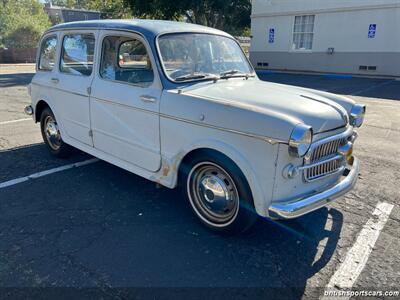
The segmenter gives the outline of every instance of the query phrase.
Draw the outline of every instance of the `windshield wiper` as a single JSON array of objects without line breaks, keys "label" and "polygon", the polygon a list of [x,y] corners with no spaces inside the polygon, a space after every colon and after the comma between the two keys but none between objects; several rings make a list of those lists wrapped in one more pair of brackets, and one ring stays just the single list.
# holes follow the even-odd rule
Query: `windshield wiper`
[{"label": "windshield wiper", "polygon": [[175,77],[175,81],[182,81],[191,80],[202,79],[211,80],[215,80],[219,79],[219,76],[211,74],[205,73],[192,73],[194,74],[189,74],[177,77],[176,79]]},{"label": "windshield wiper", "polygon": [[221,79],[225,79],[233,77],[246,77],[246,78],[250,77],[250,74],[241,72],[241,71],[234,69],[226,71],[220,73],[220,77]]}]

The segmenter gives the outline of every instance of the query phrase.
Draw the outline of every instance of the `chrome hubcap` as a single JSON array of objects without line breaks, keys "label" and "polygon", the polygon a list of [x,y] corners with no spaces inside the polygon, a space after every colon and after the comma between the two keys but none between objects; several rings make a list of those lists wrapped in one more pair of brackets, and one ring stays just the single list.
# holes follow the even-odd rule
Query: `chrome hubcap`
[{"label": "chrome hubcap", "polygon": [[59,130],[56,122],[53,118],[52,116],[48,116],[45,118],[44,125],[44,130],[47,141],[49,145],[53,150],[57,150],[60,148],[61,142],[61,138]]},{"label": "chrome hubcap", "polygon": [[238,213],[239,205],[239,199],[238,192],[233,180],[226,171],[216,164],[209,162],[205,162],[199,164],[192,168],[188,178],[188,193],[192,206],[197,214],[206,222],[215,226],[225,226],[232,222]]}]

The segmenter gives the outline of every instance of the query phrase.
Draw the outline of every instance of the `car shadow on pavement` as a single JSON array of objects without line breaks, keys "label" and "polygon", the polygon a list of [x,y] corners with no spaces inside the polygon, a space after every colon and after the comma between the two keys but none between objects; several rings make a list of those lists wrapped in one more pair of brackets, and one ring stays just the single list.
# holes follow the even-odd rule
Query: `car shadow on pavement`
[{"label": "car shadow on pavement", "polygon": [[10,87],[24,85],[28,85],[31,81],[34,75],[34,73],[14,73],[12,74],[0,74],[0,87]]},{"label": "car shadow on pavement", "polygon": [[[343,217],[339,210],[324,208],[292,221],[273,221],[261,218],[248,233],[237,236],[225,236],[211,232],[202,226],[191,212],[180,191],[157,187],[154,183],[104,162],[98,162],[87,166],[73,169],[32,180],[0,190],[0,234],[1,238],[0,249],[0,286],[23,287],[98,287],[100,292],[109,289],[112,296],[135,294],[153,295],[180,295],[187,299],[205,296],[221,295],[235,299],[244,299],[250,297],[254,299],[276,296],[280,298],[299,298],[303,295],[308,279],[323,268],[330,260],[335,250],[341,231]],[[22,159],[17,168],[24,168],[23,162],[42,159],[46,150],[36,145],[32,158]],[[27,151],[29,147],[14,150],[9,155],[24,156],[18,151]],[[143,290],[122,289],[126,287],[148,288]],[[319,245],[322,240],[326,240],[325,245]]]}]

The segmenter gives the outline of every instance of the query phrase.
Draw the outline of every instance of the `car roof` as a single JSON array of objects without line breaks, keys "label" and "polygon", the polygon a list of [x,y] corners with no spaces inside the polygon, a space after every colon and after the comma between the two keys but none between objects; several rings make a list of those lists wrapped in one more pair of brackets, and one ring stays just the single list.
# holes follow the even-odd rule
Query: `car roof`
[{"label": "car roof", "polygon": [[107,29],[128,30],[138,32],[144,35],[148,38],[153,38],[159,35],[167,33],[186,32],[206,33],[222,35],[231,37],[230,35],[222,31],[212,28],[195,24],[171,21],[136,19],[125,20],[96,20],[72,22],[64,23],[53,26],[48,31],[83,29]]}]

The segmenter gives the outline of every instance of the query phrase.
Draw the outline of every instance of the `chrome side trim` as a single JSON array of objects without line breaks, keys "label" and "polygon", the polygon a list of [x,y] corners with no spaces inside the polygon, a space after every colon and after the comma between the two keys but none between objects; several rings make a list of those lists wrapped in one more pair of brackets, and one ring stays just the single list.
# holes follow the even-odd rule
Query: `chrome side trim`
[{"label": "chrome side trim", "polygon": [[126,104],[115,102],[108,100],[92,96],[91,99],[95,100],[96,101],[105,103],[111,105],[118,106],[132,110],[138,111],[146,113],[155,115],[159,115],[159,113],[158,112],[133,106],[128,105]]},{"label": "chrome side trim", "polygon": [[54,86],[51,85],[47,86],[43,84],[35,83],[37,82],[33,82],[30,84],[42,87],[50,88],[63,92],[79,96],[84,97],[89,97],[89,95],[85,94],[87,95],[80,93],[72,92],[64,89],[58,88]]},{"label": "chrome side trim", "polygon": [[95,97],[91,97],[97,101],[98,101],[107,103],[117,105],[131,109],[140,111],[151,114],[159,115],[160,117],[190,124],[214,129],[232,133],[250,137],[262,140],[267,142],[271,144],[283,143],[287,144],[289,142],[285,141],[276,139],[264,136],[257,135],[240,131],[235,130],[217,126],[209,124],[202,122],[198,122],[194,121],[165,114],[136,107],[125,105],[126,104],[117,103],[107,100]]},{"label": "chrome side trim", "polygon": [[[265,136],[258,135],[240,131],[226,128],[204,123],[205,122],[198,122],[161,113],[136,107],[114,102],[108,100],[102,99],[95,97],[90,98],[95,100],[116,105],[122,106],[127,108],[144,112],[151,114],[159,115],[160,117],[170,119],[195,125],[214,129],[232,133],[250,137],[262,140],[267,142],[271,144],[277,144],[279,143],[284,144],[288,144],[288,141],[281,140]],[[88,95],[78,94],[80,93],[75,93],[52,87],[52,88],[60,90],[64,92],[74,94],[79,96],[88,97]],[[31,83],[40,86],[46,86],[41,84],[35,83]]]},{"label": "chrome side trim", "polygon": [[271,204],[268,210],[270,217],[274,218],[289,219],[298,217],[318,209],[322,207],[351,190],[354,186],[357,180],[359,172],[359,160],[355,157],[350,170],[343,180],[338,183],[334,186],[324,191],[295,199],[285,202]]},{"label": "chrome side trim", "polygon": [[245,132],[235,130],[217,126],[209,124],[202,123],[181,118],[163,114],[160,114],[160,117],[171,119],[187,123],[204,127],[210,128],[227,132],[237,134],[254,138],[262,140],[267,142],[271,144],[283,143],[286,144],[289,142],[272,138],[264,136],[257,135]]}]

